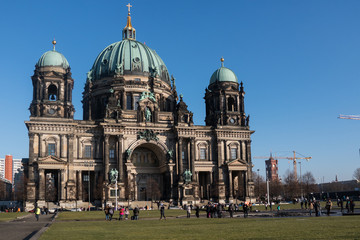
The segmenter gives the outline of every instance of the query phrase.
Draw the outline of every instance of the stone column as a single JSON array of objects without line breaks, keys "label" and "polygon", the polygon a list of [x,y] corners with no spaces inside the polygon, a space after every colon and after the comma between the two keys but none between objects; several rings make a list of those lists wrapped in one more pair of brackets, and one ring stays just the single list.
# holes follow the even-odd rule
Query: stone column
[{"label": "stone column", "polygon": [[222,175],[221,166],[224,159],[223,158],[223,145],[221,140],[220,139],[217,143],[217,153],[218,151],[217,162],[218,160],[217,165],[218,177],[219,183],[222,179]]},{"label": "stone column", "polygon": [[233,171],[229,170],[229,197],[232,198],[233,198],[233,185],[232,172]]},{"label": "stone column", "polygon": [[122,96],[122,110],[126,110],[127,101],[126,96],[127,98],[126,93],[126,91],[123,91]]},{"label": "stone column", "polygon": [[42,134],[40,134],[38,135],[39,139],[38,138],[39,142],[38,144],[39,148],[39,157],[43,157],[44,156],[43,149],[43,144],[42,146],[43,143]]},{"label": "stone column", "polygon": [[134,200],[138,200],[138,197],[137,184],[136,182],[137,174],[133,174],[134,189]]},{"label": "stone column", "polygon": [[80,148],[81,150],[80,145],[80,137],[78,136],[76,136],[76,141],[75,145],[76,143],[77,155],[77,159],[80,159]]},{"label": "stone column", "polygon": [[45,182],[45,173],[44,169],[40,169],[38,170],[39,172],[39,199],[41,200],[45,200],[45,187],[46,189]]},{"label": "stone column", "polygon": [[29,159],[28,166],[29,164],[28,170],[29,182],[34,182],[34,171],[33,162],[35,161],[34,146],[34,140],[35,134],[33,133],[29,133]]},{"label": "stone column", "polygon": [[83,199],[82,192],[82,171],[77,171],[77,200],[81,200]]},{"label": "stone column", "polygon": [[179,146],[178,141],[176,141],[175,146],[175,158],[174,158],[176,166],[176,174],[179,175],[179,167],[180,169],[179,163],[179,159],[178,161],[179,157],[179,153],[180,155],[179,150]]},{"label": "stone column", "polygon": [[195,138],[191,138],[190,145],[190,151],[191,165],[192,181],[196,181],[195,166]]},{"label": "stone column", "polygon": [[212,152],[211,141],[207,141],[208,147],[208,155],[207,159],[210,161],[214,160],[213,159]]},{"label": "stone column", "polygon": [[73,163],[74,161],[74,134],[69,134],[68,137],[68,141],[67,148],[68,152],[67,157],[68,161],[67,172],[67,181],[70,181],[68,180],[75,182],[75,174],[73,169],[74,169]]},{"label": "stone column", "polygon": [[178,146],[179,150],[178,149],[179,153],[178,155],[179,169],[179,174],[178,172],[180,180],[180,181],[184,180],[182,175],[184,170],[183,169],[183,162],[182,158],[183,146],[183,138],[179,138],[179,142]]},{"label": "stone column", "polygon": [[103,152],[104,160],[104,173],[105,181],[108,182],[109,178],[108,174],[109,172],[109,135],[105,135],[104,142],[104,154]]},{"label": "stone column", "polygon": [[241,141],[241,145],[242,159],[246,161],[247,161],[246,156],[245,146],[245,142],[243,141]]},{"label": "stone column", "polygon": [[66,135],[60,135],[60,147],[61,145],[60,152],[60,157],[62,158],[66,158],[68,156],[67,151],[67,140]]},{"label": "stone column", "polygon": [[117,151],[118,164],[119,178],[119,182],[122,183],[124,182],[124,167],[123,159],[124,161],[123,152],[123,137],[124,136],[120,135],[118,137],[118,143],[117,141],[118,146]]}]

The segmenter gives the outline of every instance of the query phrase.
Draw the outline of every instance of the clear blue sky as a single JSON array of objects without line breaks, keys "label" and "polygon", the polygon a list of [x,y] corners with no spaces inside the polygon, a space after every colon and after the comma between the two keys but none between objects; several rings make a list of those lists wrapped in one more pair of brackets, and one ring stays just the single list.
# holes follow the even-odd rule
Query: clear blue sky
[{"label": "clear blue sky", "polygon": [[[302,172],[311,171],[318,181],[333,181],[337,174],[339,180],[351,180],[354,170],[360,166],[360,121],[336,119],[339,114],[360,114],[360,30],[360,1],[356,0],[243,0],[213,1],[208,0],[158,1],[138,0],[131,1],[133,26],[137,29],[137,40],[156,50],[176,79],[178,94],[182,93],[186,102],[194,113],[195,124],[204,125],[205,106],[203,96],[211,75],[220,65],[220,57],[225,57],[225,66],[233,70],[244,85],[246,93],[245,104],[246,112],[251,115],[250,120],[251,129],[256,131],[252,136],[252,156],[268,156],[270,151],[280,156],[291,156],[292,149],[313,159],[302,164]],[[110,44],[121,40],[121,32],[126,23],[128,1],[111,0],[105,1],[44,1],[22,1],[1,2],[0,24],[1,28],[0,51],[1,86],[0,91],[1,112],[0,125],[0,158],[10,153],[16,158],[28,157],[28,136],[24,121],[29,119],[29,107],[32,97],[31,76],[37,61],[44,52],[52,49],[51,41],[55,36],[58,43],[56,49],[65,55],[70,64],[75,81],[73,100],[76,110],[75,119],[82,119],[82,93],[87,73],[100,51]],[[259,169],[264,176],[265,163],[263,159],[253,159],[254,170]],[[286,160],[280,160],[279,169],[281,177],[292,165]]]}]

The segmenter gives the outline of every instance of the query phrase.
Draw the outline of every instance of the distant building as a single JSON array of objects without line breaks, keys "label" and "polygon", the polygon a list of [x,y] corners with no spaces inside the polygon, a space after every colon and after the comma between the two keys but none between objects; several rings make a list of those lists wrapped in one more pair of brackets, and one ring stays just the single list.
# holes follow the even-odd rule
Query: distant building
[{"label": "distant building", "polygon": [[266,169],[266,175],[268,180],[273,181],[277,181],[279,180],[278,173],[278,160],[273,158],[271,155],[269,159],[265,161]]},{"label": "distant building", "polygon": [[10,181],[6,179],[0,179],[0,201],[6,201],[11,200],[12,190],[12,185]]},{"label": "distant building", "polygon": [[13,176],[13,159],[12,155],[6,155],[5,158],[5,179],[9,180],[12,184]]},{"label": "distant building", "polygon": [[0,179],[3,179],[5,176],[5,160],[4,158],[0,158]]}]

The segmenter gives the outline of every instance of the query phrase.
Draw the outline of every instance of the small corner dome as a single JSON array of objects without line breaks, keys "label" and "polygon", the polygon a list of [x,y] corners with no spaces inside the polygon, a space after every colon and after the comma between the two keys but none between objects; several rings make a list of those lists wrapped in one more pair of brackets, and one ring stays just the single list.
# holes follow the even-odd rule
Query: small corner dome
[{"label": "small corner dome", "polygon": [[48,51],[43,54],[38,61],[36,65],[38,67],[56,66],[61,67],[65,69],[69,68],[69,64],[67,60],[64,56],[64,55],[54,50],[50,51]]},{"label": "small corner dome", "polygon": [[233,82],[238,83],[238,81],[237,77],[233,71],[227,68],[222,66],[213,73],[210,79],[210,81],[209,85],[210,85],[216,82]]}]

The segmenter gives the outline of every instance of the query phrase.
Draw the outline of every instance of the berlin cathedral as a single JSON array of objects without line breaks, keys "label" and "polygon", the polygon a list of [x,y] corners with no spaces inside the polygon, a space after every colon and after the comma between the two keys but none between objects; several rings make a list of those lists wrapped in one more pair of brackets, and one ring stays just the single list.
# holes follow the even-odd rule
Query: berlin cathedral
[{"label": "berlin cathedral", "polygon": [[[44,53],[37,62],[32,78],[33,96],[30,106],[30,120],[25,122],[29,135],[29,160],[25,168],[27,179],[27,198],[26,207],[31,209],[35,203],[42,204],[53,202],[63,207],[80,206],[100,206],[104,203],[114,204],[116,199],[125,203],[143,201],[166,201],[176,205],[189,203],[196,204],[204,201],[231,202],[236,200],[247,201],[254,201],[254,183],[252,178],[251,139],[252,132],[249,127],[249,116],[245,115],[243,82],[239,83],[233,71],[225,67],[221,58],[221,66],[212,75],[204,95],[206,111],[205,126],[193,125],[193,115],[182,96],[177,93],[175,79],[170,75],[164,62],[157,53],[146,45],[136,40],[136,32],[131,22],[130,4],[126,24],[122,32],[122,40],[108,46],[97,56],[91,69],[88,73],[83,92],[83,120],[74,120],[74,107],[72,103],[72,93],[74,82],[69,63],[63,54],[55,50],[56,40],[53,41],[53,50]],[[115,173],[115,179],[109,172]]]}]

